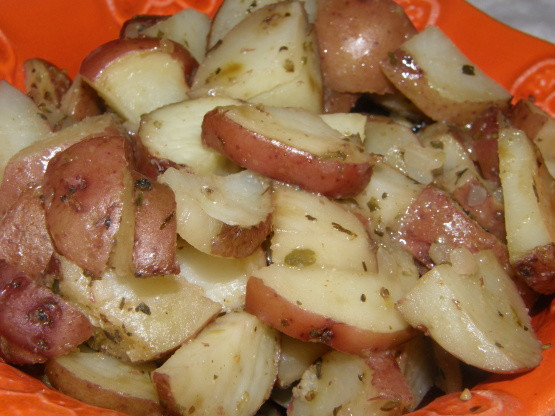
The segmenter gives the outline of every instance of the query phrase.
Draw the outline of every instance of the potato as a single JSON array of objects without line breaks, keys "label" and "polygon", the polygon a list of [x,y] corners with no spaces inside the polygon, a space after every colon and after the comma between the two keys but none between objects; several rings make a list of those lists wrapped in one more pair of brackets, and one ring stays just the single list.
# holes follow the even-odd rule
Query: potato
[{"label": "potato", "polygon": [[135,206],[133,261],[135,275],[139,277],[145,277],[154,275],[173,274],[179,273],[179,266],[176,260],[176,203],[174,194],[170,187],[155,181],[150,181],[143,175],[133,172],[134,189],[133,198]]},{"label": "potato", "polygon": [[128,362],[143,362],[165,357],[187,340],[193,337],[221,311],[220,305],[206,298],[201,288],[188,282],[184,278],[172,275],[164,276],[155,276],[148,279],[137,279],[134,274],[118,275],[109,269],[99,278],[93,278],[79,267],[64,257],[58,256],[61,277],[58,284],[61,295],[79,307],[89,318],[95,329],[94,338],[90,341],[92,348]]},{"label": "potato", "polygon": [[22,194],[11,208],[0,220],[0,259],[17,268],[32,279],[38,279],[45,271],[54,251],[53,245],[47,228],[45,214],[40,190],[34,189],[29,189]]},{"label": "potato", "polygon": [[279,264],[273,264],[256,271],[249,279],[247,285],[246,310],[285,334],[303,341],[321,342],[343,352],[365,356],[376,350],[384,350],[410,339],[413,335],[413,331],[394,309],[394,302],[402,296],[408,286],[413,284],[418,276],[404,277],[399,273],[391,275],[384,270],[377,274],[314,265],[302,267],[292,267]]},{"label": "potato", "polygon": [[87,117],[97,116],[104,112],[104,105],[94,89],[84,81],[82,77],[78,74],[74,79],[70,87],[62,97],[59,109],[72,119],[79,122]]},{"label": "potato", "polygon": [[161,19],[150,26],[145,28],[140,32],[141,36],[161,38],[168,39],[180,44],[188,50],[192,56],[197,62],[201,62],[204,58],[207,47],[207,38],[211,23],[209,16],[192,8],[186,8],[164,19]]},{"label": "potato", "polygon": [[[386,375],[384,369],[375,369],[363,358],[342,353],[338,351],[330,351],[308,369],[304,374],[300,382],[293,390],[293,397],[286,414],[293,416],[309,416],[330,415],[345,416],[357,414],[369,414],[382,416],[391,415],[400,415],[411,400],[410,393],[401,373],[398,367],[391,367]],[[382,376],[388,377],[389,386],[385,386],[379,382]],[[400,385],[404,387],[391,394],[392,390]]]},{"label": "potato", "polygon": [[240,104],[240,101],[224,97],[202,97],[164,106],[145,115],[142,119],[138,134],[142,143],[153,157],[168,160],[176,164],[186,166],[195,173],[202,174],[212,173],[221,174],[237,171],[237,166],[233,164],[223,155],[209,148],[203,146],[201,138],[201,128],[204,115],[218,106]]},{"label": "potato", "polygon": [[25,74],[25,89],[28,96],[31,97],[41,112],[48,121],[53,130],[57,130],[61,128],[66,114],[60,108],[62,98],[70,87],[71,81],[66,72],[57,67],[53,64],[43,59],[36,58],[26,60],[23,66]]},{"label": "potato", "polygon": [[24,148],[11,157],[3,172],[3,179],[0,185],[0,193],[2,197],[0,201],[0,217],[12,205],[26,188],[41,185],[47,165],[54,155],[88,136],[111,135],[120,133],[120,128],[114,116],[106,114],[98,117],[92,117],[71,127],[67,127],[60,131],[46,135],[44,138]]},{"label": "potato", "polygon": [[88,54],[82,62],[79,73],[97,92],[105,101],[107,105],[129,122],[129,128],[134,131],[138,129],[141,115],[164,105],[180,101],[186,99],[189,88],[189,80],[198,63],[184,47],[167,39],[139,38],[135,39],[119,39],[111,41],[100,46]]},{"label": "potato", "polygon": [[536,337],[531,325],[527,310],[514,284],[505,272],[493,253],[489,250],[479,252],[471,257],[470,262],[474,262],[474,271],[469,272],[456,265],[444,264],[437,266],[420,278],[418,282],[397,304],[397,308],[411,324],[428,334],[445,349],[466,363],[491,372],[510,373],[526,371],[538,365],[541,360],[541,344]]},{"label": "potato", "polygon": [[414,27],[400,6],[391,0],[318,0],[315,26],[321,60],[324,84],[333,91],[353,93],[375,92],[381,94],[395,91],[381,70],[380,61],[386,58],[389,53],[418,32]]},{"label": "potato", "polygon": [[281,1],[256,10],[229,31],[216,47],[211,48],[197,70],[189,96],[195,98],[206,96],[224,96],[269,105],[303,108],[315,113],[320,113],[322,109],[322,82],[315,36],[310,29],[304,9],[300,2]]},{"label": "potato", "polygon": [[170,168],[160,176],[159,180],[171,187],[176,196],[177,231],[181,237],[200,251],[217,256],[242,258],[251,255],[261,244],[269,233],[271,221],[271,185],[268,179],[247,170],[221,177],[216,175],[197,175],[181,170]]},{"label": "potato", "polygon": [[29,277],[4,261],[0,261],[0,308],[2,312],[0,316],[0,357],[13,364],[28,364],[41,363],[51,358],[66,354],[91,336],[92,328],[87,318],[78,310],[45,287],[36,283]]},{"label": "potato", "polygon": [[549,171],[551,176],[555,178],[555,119],[529,100],[522,99],[517,102],[515,106],[511,108],[510,120],[513,126],[525,132],[529,139],[536,144]]},{"label": "potato", "polygon": [[163,411],[159,404],[157,395],[153,384],[150,378],[150,373],[156,369],[155,363],[135,364],[126,363],[98,352],[89,351],[84,348],[50,360],[45,364],[45,374],[50,384],[56,389],[72,397],[90,405],[120,411],[132,416],[163,416]]},{"label": "potato", "polygon": [[152,26],[169,18],[170,17],[166,15],[146,14],[138,14],[140,15],[135,15],[130,18],[123,23],[120,29],[119,38],[136,38],[141,36],[143,31],[148,28]]},{"label": "potato", "polygon": [[499,148],[500,177],[503,191],[509,259],[517,272],[533,289],[541,293],[550,294],[555,293],[555,180],[548,172],[545,164],[537,157],[534,145],[522,131],[514,129],[505,129],[500,132]]},{"label": "potato", "polygon": [[221,316],[203,330],[196,338],[185,344],[178,350],[159,368],[152,375],[160,398],[171,414],[186,416],[193,413],[205,416],[220,414],[232,416],[253,416],[269,396],[276,378],[279,355],[279,334],[255,317],[244,312],[235,312]]},{"label": "potato", "polygon": [[49,124],[40,116],[40,112],[32,100],[7,82],[3,80],[0,83],[0,123],[3,127],[0,133],[0,142],[2,146],[0,153],[0,180],[3,179],[4,171],[9,159],[19,151],[35,142],[39,141],[47,135],[51,130]]},{"label": "potato", "polygon": [[452,42],[436,26],[429,26],[421,32],[404,43],[381,62],[382,69],[393,84],[430,118],[437,121],[443,120],[462,125],[468,123],[490,106],[495,105],[502,109],[508,109],[510,95],[504,88],[488,77],[462,54]]},{"label": "potato", "polygon": [[347,140],[337,131],[325,124],[319,116],[299,109],[246,105],[218,107],[206,114],[202,126],[202,139],[204,144],[222,153],[241,166],[276,180],[296,185],[313,192],[318,192],[330,197],[349,197],[361,191],[370,179],[374,159],[357,144]]},{"label": "potato", "polygon": [[46,223],[57,251],[76,263],[94,276],[100,276],[105,269],[109,260],[122,272],[126,268],[130,271],[133,246],[133,204],[132,200],[133,186],[130,170],[130,144],[124,136],[105,136],[85,139],[56,154],[50,161],[44,175],[43,187],[45,199]]}]

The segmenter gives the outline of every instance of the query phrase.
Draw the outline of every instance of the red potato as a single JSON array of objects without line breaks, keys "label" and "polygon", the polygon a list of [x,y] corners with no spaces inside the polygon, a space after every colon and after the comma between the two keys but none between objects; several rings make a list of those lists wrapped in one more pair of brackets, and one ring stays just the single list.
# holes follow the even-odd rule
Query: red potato
[{"label": "red potato", "polygon": [[40,190],[34,189],[27,189],[0,221],[0,258],[20,270],[26,275],[33,279],[40,277],[45,270],[52,256],[54,249],[46,224],[45,214]]},{"label": "red potato", "polygon": [[[392,284],[393,277],[381,278],[371,275],[366,276],[349,272],[319,268],[308,270],[308,267],[299,269],[273,265],[255,272],[248,280],[245,306],[247,311],[258,316],[262,320],[285,334],[303,341],[321,342],[333,348],[347,353],[365,356],[373,351],[387,349],[406,341],[414,335],[414,330],[395,314],[392,299],[400,290]],[[350,307],[350,311],[344,312],[346,307]],[[343,289],[336,286],[341,285]]]},{"label": "red potato", "polygon": [[[131,263],[133,240],[133,224],[132,181],[129,168],[131,148],[127,139],[122,136],[105,136],[85,139],[57,154],[49,163],[45,173],[43,187],[45,198],[46,221],[53,241],[57,251],[79,265],[94,276],[100,276],[106,267],[115,245],[116,251],[112,258],[120,251],[128,251],[128,262]],[[122,241],[124,237],[131,241]]]},{"label": "red potato", "polygon": [[404,43],[381,62],[382,70],[398,90],[411,100],[424,114],[437,121],[446,121],[464,126],[489,107],[495,105],[502,109],[509,109],[510,94],[501,86],[491,79],[465,57],[451,41],[435,26],[428,27]]},{"label": "red potato", "polygon": [[334,91],[346,93],[354,93],[375,92],[381,94],[394,92],[394,88],[381,70],[380,61],[386,58],[389,53],[418,32],[400,6],[391,0],[319,0],[317,8],[315,26],[318,42],[324,82],[325,86]]},{"label": "red potato", "polygon": [[104,115],[90,118],[58,132],[48,135],[43,139],[26,147],[11,157],[4,171],[3,179],[0,185],[0,193],[2,197],[0,201],[0,216],[2,216],[18,198],[25,189],[40,185],[49,162],[55,155],[88,136],[97,136],[119,134],[121,131],[114,116],[110,115]]},{"label": "red potato", "polygon": [[130,128],[136,131],[139,125],[141,115],[149,112],[161,106],[186,99],[190,83],[190,79],[198,64],[188,51],[181,45],[166,39],[142,38],[134,39],[119,39],[111,41],[100,46],[87,55],[80,65],[80,75],[90,84],[112,109],[130,123]]},{"label": "red potato", "polygon": [[239,165],[273,179],[297,185],[309,191],[318,192],[330,197],[349,197],[358,193],[366,186],[372,173],[373,157],[356,144],[344,138],[340,133],[325,124],[318,115],[299,109],[268,107],[248,105],[219,107],[206,114],[202,126],[202,139],[204,144],[227,156]]},{"label": "red potato", "polygon": [[66,116],[60,109],[61,100],[70,87],[71,81],[66,72],[57,67],[53,64],[43,59],[35,58],[24,61],[25,83],[25,89],[28,96],[31,97],[41,112],[46,118],[53,129],[57,130],[61,128]]},{"label": "red potato", "polygon": [[50,384],[57,390],[90,405],[120,411],[132,416],[162,416],[164,413],[159,403],[150,374],[156,367],[155,363],[135,364],[126,363],[98,352],[76,350],[65,355],[49,360],[45,366],[45,374]]},{"label": "red potato", "polygon": [[135,15],[123,23],[119,35],[120,38],[137,38],[141,36],[143,31],[148,28],[154,25],[167,19],[170,16],[164,15],[147,15],[144,14],[140,15]]},{"label": "red potato", "polygon": [[77,75],[73,81],[70,87],[62,97],[60,105],[60,109],[68,116],[75,121],[80,121],[88,117],[100,115],[104,112],[104,106],[95,90],[86,83],[80,75]]},{"label": "red potato", "polygon": [[133,261],[136,276],[142,277],[166,274],[179,274],[179,265],[176,260],[176,203],[173,191],[169,186],[150,180],[139,174],[133,172],[135,213],[135,223]]},{"label": "red potato", "polygon": [[90,337],[92,333],[92,328],[87,318],[75,308],[45,287],[34,282],[22,272],[0,260],[0,308],[2,312],[0,316],[0,356],[8,362],[15,364],[28,364],[44,362],[48,359],[67,353]]}]

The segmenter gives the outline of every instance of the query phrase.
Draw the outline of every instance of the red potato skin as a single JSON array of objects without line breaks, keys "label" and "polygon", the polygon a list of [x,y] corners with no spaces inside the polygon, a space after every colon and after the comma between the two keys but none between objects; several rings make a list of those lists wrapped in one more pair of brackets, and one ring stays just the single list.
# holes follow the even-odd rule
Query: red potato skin
[{"label": "red potato skin", "polygon": [[88,320],[83,314],[45,287],[34,282],[22,272],[2,261],[0,265],[0,318],[0,355],[7,362],[15,364],[31,364],[44,362],[51,358],[67,353],[86,340],[92,335],[92,328]]},{"label": "red potato skin", "polygon": [[177,43],[166,39],[150,38],[136,38],[132,39],[124,38],[110,41],[100,46],[88,54],[81,64],[79,73],[90,83],[94,83],[94,80],[101,75],[104,69],[117,60],[129,53],[160,52],[168,53],[175,59],[182,64],[186,83],[190,86],[193,74],[198,66],[198,63],[186,49],[181,45]]},{"label": "red potato skin", "polygon": [[132,151],[128,140],[122,136],[109,136],[105,137],[95,137],[83,140],[56,155],[50,162],[44,176],[43,188],[45,197],[46,221],[57,252],[66,257],[94,276],[100,276],[105,269],[121,219],[123,207],[123,196],[125,171],[129,169]]},{"label": "red potato skin", "polygon": [[133,260],[136,277],[146,277],[156,275],[175,274],[179,273],[179,265],[175,257],[176,251],[177,222],[175,217],[176,203],[174,194],[169,186],[156,182],[152,182],[142,175],[134,172],[135,230]]},{"label": "red potato skin", "polygon": [[552,243],[544,246],[537,247],[526,256],[515,263],[513,266],[518,275],[522,277],[532,289],[539,293],[547,295],[555,294],[555,244]]},{"label": "red potato skin", "polygon": [[388,349],[407,341],[415,335],[415,330],[411,328],[393,333],[376,333],[333,320],[324,316],[305,310],[282,297],[271,288],[265,285],[260,278],[251,276],[247,283],[245,306],[246,311],[256,316],[269,325],[291,337],[304,341],[320,342],[340,351],[365,357],[375,352]]},{"label": "red potato skin", "polygon": [[384,351],[371,354],[366,358],[366,363],[373,369],[374,373],[372,380],[372,384],[380,394],[380,398],[385,398],[399,402],[399,408],[407,408],[413,403],[414,399],[409,386],[395,358],[393,351]]},{"label": "red potato skin", "polygon": [[397,48],[404,42],[417,33],[416,29],[398,4],[391,0],[320,0],[318,4],[315,27],[319,48],[324,83],[329,89],[340,92],[356,93],[373,92],[381,94],[394,92],[393,86],[381,71],[380,60],[387,58],[387,53]]},{"label": "red potato skin", "polygon": [[168,375],[154,372],[152,378],[156,388],[160,402],[162,406],[167,413],[172,416],[182,416],[182,413],[172,393],[170,383],[170,379]]},{"label": "red potato skin", "polygon": [[119,37],[122,38],[136,38],[140,36],[142,31],[154,25],[167,19],[170,16],[164,15],[147,15],[144,14],[140,15],[136,15],[124,22],[120,30]]},{"label": "red potato skin", "polygon": [[[56,108],[60,106],[62,97],[70,87],[71,81],[66,72],[53,64],[43,59],[37,58],[24,61],[26,92],[39,107],[46,104]],[[48,95],[42,90],[47,87]]]},{"label": "red potato skin", "polygon": [[332,198],[346,198],[357,194],[365,188],[371,177],[373,164],[370,157],[368,162],[362,163],[349,163],[330,158],[320,158],[310,153],[293,148],[278,141],[248,130],[239,124],[227,117],[225,108],[217,108],[205,114],[202,126],[202,140],[204,145],[221,153],[239,165],[270,178],[299,186],[306,190],[322,194]]},{"label": "red potato skin", "polygon": [[474,253],[483,250],[492,250],[499,262],[512,278],[526,304],[530,307],[538,297],[521,278],[515,276],[510,264],[506,246],[492,234],[483,229],[477,222],[472,219],[443,191],[432,186],[427,186],[409,208],[399,223],[400,225],[397,231],[397,239],[414,257],[428,268],[432,268],[434,264],[428,253],[431,245],[440,239],[448,245],[453,247],[462,246]]},{"label": "red potato skin", "polygon": [[[10,160],[5,168],[2,182],[0,185],[0,213],[0,217],[5,214],[10,207],[14,204],[22,193],[28,188],[35,187],[41,185],[49,161],[58,153],[66,149],[84,138],[80,137],[75,137],[66,141],[44,146],[43,148],[37,148],[35,152],[27,153],[23,155],[17,154]],[[102,132],[90,136],[90,137],[121,134],[116,126],[110,126]]]},{"label": "red potato skin", "polygon": [[260,222],[258,225],[248,228],[244,228],[239,226],[232,226],[224,223],[219,234],[212,239],[211,246],[211,253],[215,255],[224,257],[241,258],[247,257],[253,253],[264,242],[271,230],[272,222],[272,215],[270,214],[265,221]]},{"label": "red potato skin", "polygon": [[49,360],[45,366],[45,373],[48,378],[48,380],[55,389],[71,397],[89,405],[101,407],[113,410],[135,416],[162,416],[165,414],[159,404],[150,400],[135,397],[112,390],[107,389],[102,386],[80,378],[54,360]]},{"label": "red potato skin", "polygon": [[40,191],[33,189],[29,189],[23,193],[12,207],[0,221],[0,258],[10,264],[19,269],[26,275],[33,279],[38,279],[46,269],[52,257],[54,249],[47,227],[44,209]]},{"label": "red potato skin", "polygon": [[82,77],[78,75],[75,78],[71,86],[62,98],[60,105],[60,109],[66,113],[70,117],[74,120],[80,121],[87,117],[103,114],[105,109],[101,99],[99,97],[95,90],[85,82]]}]

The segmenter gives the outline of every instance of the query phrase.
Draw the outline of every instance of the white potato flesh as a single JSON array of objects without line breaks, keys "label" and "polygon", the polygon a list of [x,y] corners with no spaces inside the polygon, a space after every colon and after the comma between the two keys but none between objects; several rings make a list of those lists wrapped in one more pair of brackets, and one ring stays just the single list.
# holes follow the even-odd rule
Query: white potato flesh
[{"label": "white potato flesh", "polygon": [[146,279],[138,279],[134,276],[118,276],[111,271],[106,272],[100,279],[93,279],[85,274],[81,268],[60,256],[61,278],[59,287],[61,294],[80,308],[89,318],[92,324],[102,329],[112,343],[101,346],[109,354],[120,356],[131,362],[139,362],[153,360],[168,353],[193,336],[221,311],[221,306],[205,297],[201,288],[177,276],[159,276]]},{"label": "white potato flesh", "polygon": [[[306,14],[300,2],[282,2],[259,9],[251,14],[226,34],[221,43],[209,51],[197,70],[189,96],[193,98],[209,95],[222,95],[243,100],[247,100],[300,78],[304,72],[309,71],[308,78],[313,86],[321,86],[321,77],[319,72],[311,70],[312,66],[306,63],[314,58],[308,58],[307,53],[313,53],[314,48],[307,48],[310,40]],[[295,106],[295,102],[291,102],[289,106]]]},{"label": "white potato flesh", "polygon": [[500,133],[498,141],[499,151],[499,172],[503,193],[508,252],[511,263],[516,262],[524,257],[536,247],[540,247],[555,242],[555,230],[553,222],[549,220],[553,213],[543,213],[536,191],[539,187],[535,182],[538,176],[538,168],[535,151],[532,143],[522,131],[514,129],[503,129]]},{"label": "white potato flesh", "polygon": [[369,119],[366,124],[365,132],[366,138],[364,142],[365,149],[369,152],[384,156],[385,162],[394,167],[407,176],[416,181],[422,184],[428,184],[432,182],[434,178],[434,171],[440,168],[443,164],[445,157],[443,153],[440,149],[428,148],[423,147],[418,138],[407,126],[393,122],[391,119]]},{"label": "white potato flesh", "polygon": [[318,157],[330,157],[341,154],[341,161],[345,163],[364,163],[369,161],[369,157],[363,149],[352,142],[348,141],[342,133],[332,128],[322,120],[320,116],[312,113],[295,108],[287,108],[266,106],[262,108],[254,105],[246,105],[230,107],[226,114],[230,119],[250,131],[255,132],[265,137],[281,142],[287,146],[307,152]]},{"label": "white potato flesh", "polygon": [[311,266],[296,268],[278,264],[273,264],[258,271],[253,275],[260,279],[263,283],[289,302],[295,305],[301,305],[302,309],[306,310],[340,323],[344,323],[358,328],[376,333],[391,333],[404,330],[408,327],[407,323],[396,310],[394,304],[406,293],[406,284],[400,276],[391,276],[387,274],[373,274],[329,267]]},{"label": "white potato flesh", "polygon": [[364,225],[359,218],[339,204],[319,195],[285,186],[280,186],[275,189],[273,196],[274,209],[273,218],[273,234],[271,240],[271,257],[273,263],[287,264],[293,266],[315,264],[321,266],[351,269],[360,272],[375,272],[377,268],[375,250]]},{"label": "white potato flesh", "polygon": [[366,137],[365,128],[367,120],[367,116],[359,113],[330,113],[328,114],[321,114],[320,116],[329,126],[338,131],[346,137],[353,136],[358,136],[363,143]]},{"label": "white potato flesh", "polygon": [[240,310],[244,307],[247,279],[253,271],[265,265],[265,255],[260,249],[249,257],[240,259],[216,257],[202,252],[185,243],[182,247],[178,247],[176,258],[180,265],[180,275],[190,282],[203,288],[205,296],[211,300],[220,304],[224,312],[228,312]]},{"label": "white potato flesh", "polygon": [[365,189],[359,194],[355,198],[360,207],[368,210],[369,216],[373,219],[372,223],[376,232],[382,234],[386,232],[386,229],[394,229],[411,204],[417,197],[423,189],[422,185],[417,183],[386,163],[378,163],[374,166],[372,176],[369,183]]},{"label": "white potato flesh", "polygon": [[391,402],[389,398],[380,398],[380,392],[372,384],[374,372],[363,358],[335,351],[331,351],[322,357],[321,361],[313,365],[304,373],[300,382],[293,390],[293,397],[288,410],[288,416],[333,416],[368,415],[382,416],[389,415],[399,415],[401,410]]},{"label": "white potato flesh", "polygon": [[182,346],[160,367],[153,374],[153,379],[157,386],[159,396],[170,405],[173,414],[187,415],[191,413],[209,416],[219,414],[231,416],[253,416],[270,394],[276,378],[279,355],[279,334],[255,317],[245,312],[236,312],[221,316],[208,326],[194,339]]},{"label": "white potato flesh", "polygon": [[444,264],[435,267],[420,278],[417,283],[397,304],[397,308],[410,324],[423,330],[445,349],[466,363],[490,372],[507,373],[526,371],[538,365],[541,360],[541,346],[531,326],[527,310],[513,282],[506,274],[491,251],[483,251],[473,255],[478,269],[474,274],[460,274],[454,265]]},{"label": "white potato flesh", "polygon": [[207,43],[207,38],[211,23],[209,16],[192,8],[187,8],[172,15],[166,19],[141,31],[141,35],[152,37],[166,38],[182,45],[190,52],[197,62],[201,62],[205,55]]},{"label": "white potato flesh", "polygon": [[[431,88],[435,90],[442,96],[454,101],[462,102],[467,101],[476,102],[503,99],[509,99],[510,95],[503,87],[490,78],[465,57],[451,40],[436,26],[428,26],[427,28],[404,43],[401,48],[410,54],[419,67],[425,72],[427,80]],[[473,67],[473,75],[464,74],[463,67]]]},{"label": "white potato flesh", "polygon": [[244,227],[256,226],[261,222],[265,221],[272,210],[271,199],[270,180],[247,170],[225,176],[209,175],[195,175],[182,170],[170,168],[160,176],[160,181],[170,186],[176,195],[189,198],[198,204],[209,216],[229,225],[238,225]]},{"label": "white potato flesh", "polygon": [[158,415],[162,413],[154,385],[150,377],[151,372],[156,369],[156,365],[152,363],[134,364],[128,363],[98,352],[83,350],[76,350],[48,362],[46,366],[46,374],[50,382],[57,389],[88,404],[125,411],[136,416]]},{"label": "white potato flesh", "polygon": [[152,51],[139,51],[127,53],[104,69],[94,81],[94,88],[112,109],[129,122],[131,130],[136,131],[139,126],[141,115],[148,113],[155,109],[171,103],[182,101],[187,98],[188,85],[186,83],[182,64],[168,52]]},{"label": "white potato flesh", "polygon": [[0,156],[0,181],[2,180],[5,167],[9,159],[19,151],[35,142],[40,140],[51,132],[48,122],[41,117],[39,109],[31,99],[6,81],[2,80],[0,83],[0,124],[2,127],[0,130],[0,141],[1,145]]},{"label": "white potato flesh", "polygon": [[194,172],[200,174],[225,172],[231,168],[229,160],[224,156],[211,149],[204,147],[201,140],[201,124],[206,113],[218,106],[239,104],[239,101],[223,97],[205,97],[197,99],[188,100],[168,105],[153,111],[142,118],[138,133],[142,142],[153,156],[187,166]]},{"label": "white potato flesh", "polygon": [[309,342],[304,342],[283,334],[281,336],[281,351],[278,369],[277,381],[279,388],[286,388],[301,378],[303,374],[315,361],[319,357],[330,349],[324,344]]}]

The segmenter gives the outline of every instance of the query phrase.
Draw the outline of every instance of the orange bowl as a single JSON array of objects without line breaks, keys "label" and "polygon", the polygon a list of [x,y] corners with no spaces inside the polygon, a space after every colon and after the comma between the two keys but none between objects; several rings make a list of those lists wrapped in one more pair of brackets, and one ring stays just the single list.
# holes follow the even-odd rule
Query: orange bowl
[{"label": "orange bowl", "polygon": [[[212,16],[222,0],[28,0],[22,1],[4,0],[0,18],[0,79],[5,79],[22,89],[24,82],[22,66],[25,59],[42,57],[67,70],[71,77],[77,73],[81,60],[95,47],[118,36],[121,24],[135,14],[170,14],[187,7],[193,7]],[[489,17],[463,0],[395,0],[403,7],[417,28],[421,29],[431,24],[439,26],[458,46],[469,59],[511,92],[515,99],[533,97],[537,105],[555,117],[555,45],[515,30]],[[8,365],[0,363],[0,415],[122,415],[116,412],[92,408],[50,390],[37,380],[26,376]],[[555,348],[545,351],[543,363],[536,369],[521,376],[509,378],[493,378],[478,388],[509,393],[522,402],[521,416],[553,416],[555,410]],[[543,343],[555,343],[555,302],[535,318],[539,336]],[[430,414],[468,414],[464,413],[425,413]]]}]

